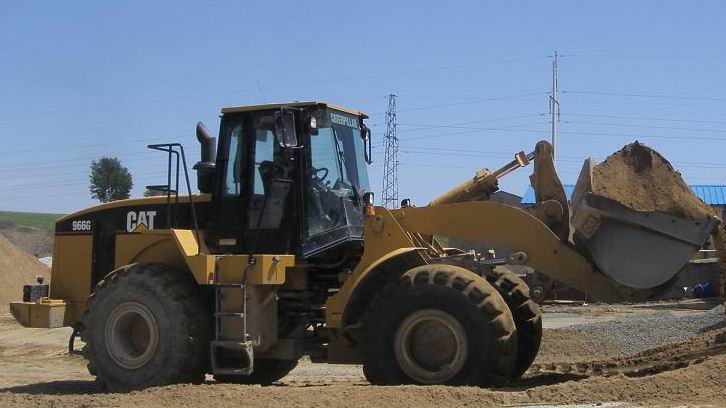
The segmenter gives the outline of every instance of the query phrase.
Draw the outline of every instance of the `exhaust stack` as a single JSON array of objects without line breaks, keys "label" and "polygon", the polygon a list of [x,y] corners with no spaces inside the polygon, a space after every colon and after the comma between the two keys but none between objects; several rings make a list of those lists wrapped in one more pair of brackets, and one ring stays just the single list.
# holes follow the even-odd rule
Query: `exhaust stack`
[{"label": "exhaust stack", "polygon": [[196,128],[196,135],[201,145],[201,160],[195,164],[193,168],[197,171],[198,190],[203,193],[211,193],[213,188],[213,177],[215,168],[216,156],[216,139],[209,130],[202,122],[198,122]]}]

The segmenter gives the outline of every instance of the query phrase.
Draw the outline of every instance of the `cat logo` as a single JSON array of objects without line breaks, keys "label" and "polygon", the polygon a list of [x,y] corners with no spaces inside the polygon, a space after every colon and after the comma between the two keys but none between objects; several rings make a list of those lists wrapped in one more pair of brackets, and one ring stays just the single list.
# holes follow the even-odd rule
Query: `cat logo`
[{"label": "cat logo", "polygon": [[126,228],[127,232],[131,233],[136,232],[141,232],[154,229],[154,221],[157,211],[129,211],[127,214],[127,223]]}]

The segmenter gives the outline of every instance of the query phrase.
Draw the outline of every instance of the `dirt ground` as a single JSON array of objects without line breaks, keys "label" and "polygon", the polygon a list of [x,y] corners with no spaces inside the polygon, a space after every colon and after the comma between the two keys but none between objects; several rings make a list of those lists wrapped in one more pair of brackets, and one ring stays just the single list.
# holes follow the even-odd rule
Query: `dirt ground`
[{"label": "dirt ground", "polygon": [[421,386],[378,387],[367,384],[359,366],[315,364],[304,361],[278,384],[266,387],[214,383],[210,377],[204,385],[176,385],[123,394],[102,393],[86,370],[82,356],[67,354],[68,328],[50,330],[21,328],[8,314],[0,314],[0,406],[106,407],[165,406],[183,407],[188,406],[295,406],[314,407],[335,406],[368,407],[372,405],[410,407],[443,406],[490,406],[546,404],[668,405],[702,405],[723,406],[726,402],[726,332],[722,323],[712,324],[688,340],[654,348],[631,355],[626,354],[632,345],[613,332],[593,336],[591,329],[633,321],[654,322],[687,322],[702,319],[713,305],[690,301],[679,303],[663,303],[648,306],[556,305],[545,307],[543,346],[533,368],[524,378],[503,389],[487,389],[471,387]]}]

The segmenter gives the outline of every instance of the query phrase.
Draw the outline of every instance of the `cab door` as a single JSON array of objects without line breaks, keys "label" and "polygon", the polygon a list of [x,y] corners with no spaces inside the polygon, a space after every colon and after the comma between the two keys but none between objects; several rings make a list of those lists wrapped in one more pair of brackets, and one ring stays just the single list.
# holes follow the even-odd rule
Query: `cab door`
[{"label": "cab door", "polygon": [[280,146],[276,137],[274,111],[249,113],[234,119],[226,117],[223,121],[221,136],[222,141],[221,154],[217,164],[222,171],[216,195],[214,230],[211,239],[217,251],[231,253],[292,253],[296,228],[295,218],[291,200],[294,188],[293,179],[295,160],[293,151]]},{"label": "cab door", "polygon": [[248,120],[241,115],[226,117],[222,120],[220,131],[220,144],[217,162],[217,182],[213,195],[213,199],[209,240],[208,245],[213,251],[223,253],[241,253],[243,245],[242,239],[247,221],[247,214],[248,192],[250,188],[249,165],[250,157]]}]

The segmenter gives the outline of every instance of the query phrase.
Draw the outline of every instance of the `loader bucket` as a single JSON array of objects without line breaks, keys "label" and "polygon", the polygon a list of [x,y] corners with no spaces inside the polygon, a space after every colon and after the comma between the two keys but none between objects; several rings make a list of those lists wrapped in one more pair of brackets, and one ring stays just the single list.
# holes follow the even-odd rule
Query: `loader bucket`
[{"label": "loader bucket", "polygon": [[591,191],[592,167],[590,161],[586,162],[572,196],[572,222],[574,230],[574,241],[596,265],[600,271],[622,285],[636,289],[648,289],[657,287],[669,281],[686,265],[696,251],[700,249],[719,222],[715,217],[693,220],[677,217],[671,214],[655,211],[636,211],[616,201],[596,194]]}]

